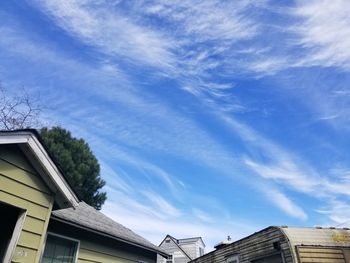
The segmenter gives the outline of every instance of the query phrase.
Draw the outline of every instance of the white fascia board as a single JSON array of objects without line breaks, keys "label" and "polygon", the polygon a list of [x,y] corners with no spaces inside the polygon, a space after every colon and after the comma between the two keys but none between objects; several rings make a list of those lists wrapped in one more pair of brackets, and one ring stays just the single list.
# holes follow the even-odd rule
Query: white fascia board
[{"label": "white fascia board", "polygon": [[66,181],[63,176],[46,151],[42,145],[35,136],[31,136],[31,137],[28,142],[28,143],[30,147],[36,155],[39,161],[42,165],[47,171],[47,173],[55,184],[58,190],[65,196],[67,200],[73,207],[77,206],[79,202],[73,191]]},{"label": "white fascia board", "polygon": [[43,146],[34,134],[28,131],[18,131],[20,132],[6,133],[1,134],[0,139],[0,144],[17,144],[21,145],[26,144],[29,148],[34,156],[51,180],[57,190],[61,196],[65,199],[65,203],[72,207],[76,207],[79,203],[78,199],[71,188],[68,184],[59,170],[46,151]]}]

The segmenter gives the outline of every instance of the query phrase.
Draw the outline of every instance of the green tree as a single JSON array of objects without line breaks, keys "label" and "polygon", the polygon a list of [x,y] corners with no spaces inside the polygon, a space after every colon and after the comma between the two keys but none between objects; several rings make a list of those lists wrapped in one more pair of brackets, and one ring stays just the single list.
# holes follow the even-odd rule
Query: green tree
[{"label": "green tree", "polygon": [[99,210],[100,210],[107,197],[105,192],[100,192],[101,188],[105,185],[105,181],[100,177],[100,167],[96,158],[93,154],[88,145],[83,139],[79,139],[72,137],[70,132],[60,127],[54,127],[49,129],[45,128],[41,129],[40,133],[43,140],[48,149],[49,153],[56,159],[71,185],[77,192],[82,200]]}]

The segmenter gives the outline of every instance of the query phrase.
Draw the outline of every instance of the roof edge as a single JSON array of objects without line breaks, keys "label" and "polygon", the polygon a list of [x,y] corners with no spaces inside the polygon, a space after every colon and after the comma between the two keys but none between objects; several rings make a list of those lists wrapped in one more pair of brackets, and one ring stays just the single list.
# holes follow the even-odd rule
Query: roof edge
[{"label": "roof edge", "polygon": [[51,219],[67,224],[71,225],[78,228],[94,233],[99,235],[113,239],[119,241],[136,246],[144,249],[150,251],[154,252],[166,258],[169,256],[168,254],[161,250],[153,249],[149,247],[142,245],[138,243],[134,242],[118,237],[111,235],[107,233],[90,228],[76,223],[69,220],[66,220],[56,216],[52,214],[50,218]]},{"label": "roof edge", "polygon": [[[56,163],[50,155],[47,150],[37,130],[31,129],[21,129],[23,130],[5,131],[0,131],[0,144],[18,144],[23,152],[29,160],[29,161],[37,163],[41,166],[42,171],[38,171],[48,185],[53,185],[55,189],[59,192],[59,193],[63,202],[59,202],[62,208],[71,207],[75,207],[79,204],[79,199],[73,189],[69,184],[65,177],[63,172]],[[51,182],[51,184],[46,177],[43,173],[47,174]]]},{"label": "roof edge", "polygon": [[176,239],[170,235],[168,235],[176,245],[185,255],[186,256],[187,256],[190,261],[193,260],[181,247],[178,243],[177,240],[178,239]]}]

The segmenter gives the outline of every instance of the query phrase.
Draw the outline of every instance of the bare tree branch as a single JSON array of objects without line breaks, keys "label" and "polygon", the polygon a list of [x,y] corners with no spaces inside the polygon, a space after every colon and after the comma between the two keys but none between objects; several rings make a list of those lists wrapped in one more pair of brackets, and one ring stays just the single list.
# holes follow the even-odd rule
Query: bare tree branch
[{"label": "bare tree branch", "polygon": [[0,85],[0,130],[9,130],[29,128],[40,128],[41,126],[39,118],[42,108],[39,103],[39,99],[31,98],[24,88],[15,94],[11,95]]}]

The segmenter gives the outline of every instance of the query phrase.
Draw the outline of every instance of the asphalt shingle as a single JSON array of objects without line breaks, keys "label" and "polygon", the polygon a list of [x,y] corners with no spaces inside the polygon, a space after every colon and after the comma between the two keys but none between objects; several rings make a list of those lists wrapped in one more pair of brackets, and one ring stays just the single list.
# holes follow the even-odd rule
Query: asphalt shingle
[{"label": "asphalt shingle", "polygon": [[53,218],[57,218],[66,221],[97,231],[120,240],[135,244],[156,252],[163,255],[166,255],[166,253],[158,247],[139,235],[133,232],[133,231],[118,223],[84,202],[80,202],[78,206],[74,209],[70,208],[58,210],[52,212]]}]

